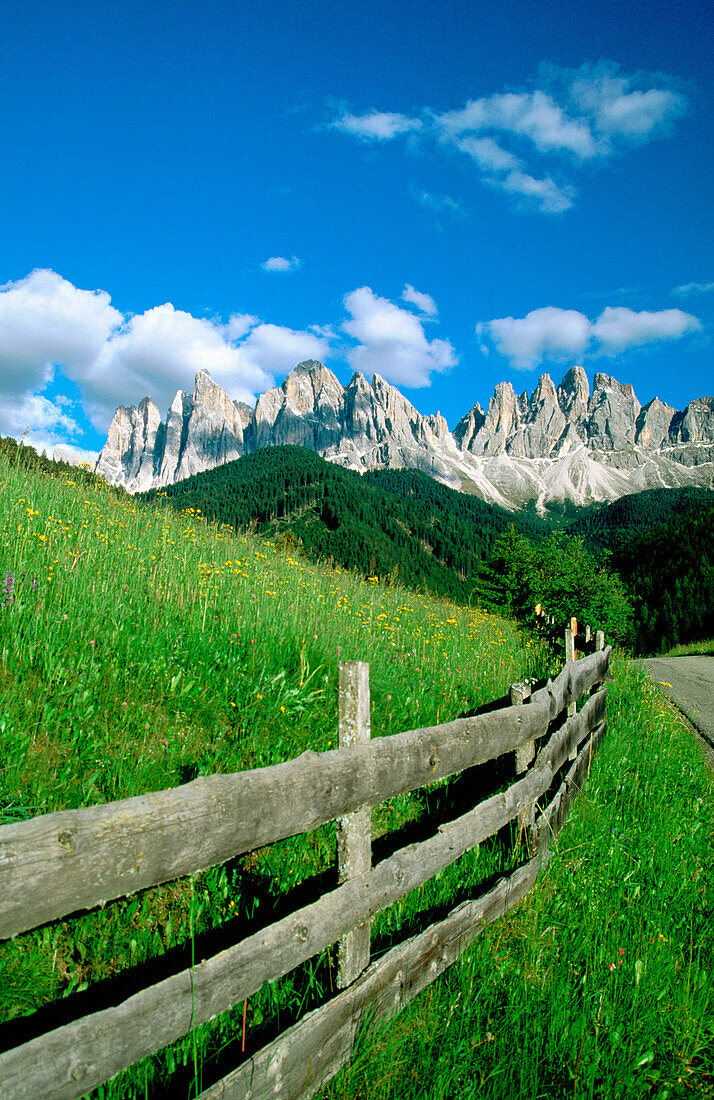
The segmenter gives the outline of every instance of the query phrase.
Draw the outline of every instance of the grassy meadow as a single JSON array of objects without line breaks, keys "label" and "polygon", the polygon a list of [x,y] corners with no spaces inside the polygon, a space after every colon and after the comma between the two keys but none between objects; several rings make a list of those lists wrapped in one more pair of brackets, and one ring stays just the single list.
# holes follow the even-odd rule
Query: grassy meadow
[{"label": "grassy meadow", "polygon": [[[510,683],[549,671],[550,655],[507,620],[305,562],[272,544],[204,523],[194,509],[177,516],[158,502],[148,507],[84,474],[27,468],[21,452],[0,451],[0,696],[0,823],[165,788],[214,772],[261,766],[336,744],[339,658],[370,661],[373,736],[447,720],[504,694]],[[465,956],[381,1033],[367,1033],[353,1060],[322,1093],[323,1100],[378,1098],[711,1096],[714,1029],[712,887],[714,792],[695,745],[659,693],[632,665],[620,659],[610,697],[608,736],[539,886],[517,909],[485,931]],[[175,950],[198,956],[210,931],[222,925],[230,942],[334,882],[334,829],[328,825],[308,836],[287,840],[208,872],[108,904],[104,909],[46,926],[0,946],[0,1018],[8,1026],[42,1006]],[[194,1097],[234,1059],[242,1028],[242,1005],[93,1092],[95,1099]],[[374,920],[373,947],[377,955],[471,893],[489,876],[515,866],[519,854],[493,839]],[[330,950],[249,1001],[246,1050],[253,1050],[333,990],[334,958]],[[387,845],[390,833],[444,812],[449,786],[400,797],[373,812],[373,834]]]},{"label": "grassy meadow", "polygon": [[[213,772],[257,767],[336,745],[338,663],[341,658],[370,661],[373,736],[448,720],[505,693],[512,681],[544,673],[548,654],[507,620],[299,560],[267,542],[204,523],[193,508],[177,516],[158,502],[150,508],[84,474],[28,468],[21,451],[0,453],[0,584],[0,753],[3,763],[0,791],[0,824],[164,788]],[[282,842],[222,868],[123,900],[73,920],[56,923],[0,946],[0,1012],[6,1021],[187,943],[226,921],[269,920],[287,891],[334,867],[334,829],[327,826],[312,835]],[[169,1073],[186,1066],[186,1096],[200,1088],[203,1064],[237,1025],[230,1015],[98,1091],[100,1096],[160,1095]],[[328,954],[250,1002],[249,1033],[278,1015],[283,1022],[330,989],[332,957]],[[483,851],[380,919],[386,938],[420,911],[490,873],[501,856]],[[373,814],[374,835],[387,833],[426,813],[426,798],[416,793],[389,802]]]}]

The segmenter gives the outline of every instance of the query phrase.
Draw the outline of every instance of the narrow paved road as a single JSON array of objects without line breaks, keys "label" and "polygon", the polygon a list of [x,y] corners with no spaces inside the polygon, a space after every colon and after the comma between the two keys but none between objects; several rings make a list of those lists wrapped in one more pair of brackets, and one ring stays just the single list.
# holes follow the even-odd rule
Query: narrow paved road
[{"label": "narrow paved road", "polygon": [[642,661],[643,665],[681,712],[685,715],[701,736],[705,744],[705,755],[710,766],[714,767],[714,656],[684,656],[668,658],[650,658]]}]

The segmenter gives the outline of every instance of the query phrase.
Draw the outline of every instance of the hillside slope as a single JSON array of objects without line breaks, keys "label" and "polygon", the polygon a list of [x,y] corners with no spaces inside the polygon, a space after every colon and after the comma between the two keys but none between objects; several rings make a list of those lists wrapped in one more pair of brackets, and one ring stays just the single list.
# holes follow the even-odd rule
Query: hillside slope
[{"label": "hillside slope", "polygon": [[637,651],[642,654],[662,652],[675,644],[714,637],[714,503],[689,506],[670,521],[646,531],[627,541],[613,554],[612,565],[619,572],[634,597]]},{"label": "hillside slope", "polygon": [[[382,471],[363,476],[328,462],[303,447],[270,447],[167,487],[160,493],[173,508],[198,508],[205,517],[242,529],[250,527],[291,544],[297,539],[312,560],[329,560],[367,575],[395,578],[405,585],[468,601],[483,558],[489,555],[497,535],[515,524],[516,529],[537,537],[544,525],[534,518],[515,516],[476,498],[451,490],[416,470]],[[146,499],[156,499],[157,491],[152,491]]]},{"label": "hillside slope", "polygon": [[605,548],[614,551],[619,550],[648,530],[682,516],[687,510],[698,506],[714,504],[714,491],[702,488],[687,487],[669,489],[665,488],[653,489],[623,497],[612,503],[581,510],[567,525],[569,533],[582,536],[592,549]]}]

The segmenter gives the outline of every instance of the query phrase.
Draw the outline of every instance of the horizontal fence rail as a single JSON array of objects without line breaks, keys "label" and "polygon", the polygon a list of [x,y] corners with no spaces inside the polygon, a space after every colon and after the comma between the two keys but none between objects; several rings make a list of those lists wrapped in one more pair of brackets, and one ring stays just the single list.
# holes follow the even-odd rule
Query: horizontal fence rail
[{"label": "horizontal fence rail", "polygon": [[[207,1097],[308,1096],[346,1060],[366,1009],[388,1018],[451,963],[488,922],[504,912],[529,890],[590,764],[593,748],[605,729],[607,688],[610,648],[566,665],[557,677],[529,696],[526,685],[513,685],[512,705],[486,714],[369,741],[368,665],[346,661],[340,669],[340,748],[255,771],[200,779],[181,788],[98,807],[57,813],[0,828],[0,926],[5,937],[115,897],[215,865],[240,854],[339,818],[340,854],[339,885],[310,904],[220,952],[104,1008],[47,1031],[0,1054],[2,1097],[14,1100],[43,1096],[72,1100],[249,997],[339,940],[341,985],[349,987],[203,1095]],[[467,903],[369,968],[370,920],[512,821],[527,829],[535,857],[481,898]],[[372,868],[368,810],[390,796],[424,786],[508,753],[517,752],[522,778],[435,831],[428,839],[406,846]],[[564,763],[575,760],[548,807],[541,805]],[[589,693],[582,709],[552,728],[553,722]],[[535,744],[552,731],[533,761]]]},{"label": "horizontal fence rail", "polygon": [[350,988],[304,1018],[226,1077],[200,1094],[199,1100],[255,1100],[259,1097],[309,1097],[329,1081],[349,1059],[368,1017],[371,1028],[385,1024],[451,965],[488,925],[497,920],[518,904],[534,886],[538,874],[550,860],[550,841],[558,834],[567,817],[567,808],[572,804],[589,769],[594,747],[605,732],[605,722],[598,726],[569,771],[549,810],[540,815],[531,835],[538,840],[537,855],[497,884],[480,898],[462,903],[441,921],[389,951],[381,960],[372,964]]},{"label": "horizontal fence rail", "polygon": [[183,786],[93,807],[56,812],[0,827],[0,938],[10,937],[39,925],[173,879],[207,869],[249,851],[310,830],[352,812],[418,788],[493,759],[543,735],[555,715],[608,675],[609,648],[581,661],[566,665],[557,678],[532,696],[528,704],[372,740],[366,744],[318,753],[309,751],[288,762],[250,771],[199,778]]}]

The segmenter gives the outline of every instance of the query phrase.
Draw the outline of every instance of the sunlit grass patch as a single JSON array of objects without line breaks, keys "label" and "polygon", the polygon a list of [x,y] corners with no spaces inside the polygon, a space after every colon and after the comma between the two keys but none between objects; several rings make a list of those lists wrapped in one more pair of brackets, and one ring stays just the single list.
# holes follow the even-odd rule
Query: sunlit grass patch
[{"label": "sunlit grass patch", "polygon": [[[340,658],[370,662],[373,737],[446,721],[504,694],[512,681],[544,673],[549,656],[506,619],[358,577],[342,570],[318,567],[260,540],[203,522],[194,509],[177,516],[158,503],[148,507],[92,479],[28,470],[0,453],[0,587],[0,684],[1,822],[113,800],[190,781],[198,776],[273,764],[310,748],[320,751],[337,746],[337,677]],[[310,835],[282,842],[189,880],[163,885],[80,917],[55,923],[0,946],[0,1015],[9,1019],[189,943],[227,920],[270,919],[271,907],[290,891],[335,868],[334,826],[327,826]],[[96,1092],[105,1098],[135,1095],[138,1088],[157,1089],[173,1068],[211,1059],[240,1024],[237,1009]],[[251,1000],[247,1021],[253,1044],[269,1018],[287,1019],[330,989],[332,960],[329,952]],[[374,811],[375,837],[402,828],[423,814],[423,803],[407,794]],[[456,871],[423,891],[420,899],[385,917],[385,935],[390,935],[438,896],[442,901],[464,881]]]}]

